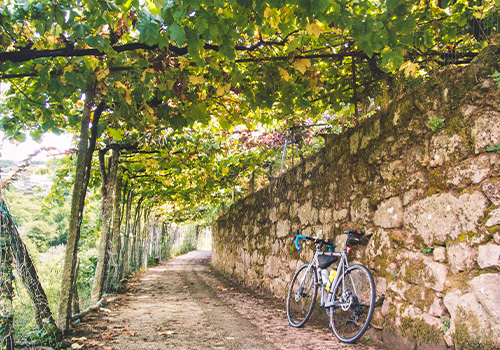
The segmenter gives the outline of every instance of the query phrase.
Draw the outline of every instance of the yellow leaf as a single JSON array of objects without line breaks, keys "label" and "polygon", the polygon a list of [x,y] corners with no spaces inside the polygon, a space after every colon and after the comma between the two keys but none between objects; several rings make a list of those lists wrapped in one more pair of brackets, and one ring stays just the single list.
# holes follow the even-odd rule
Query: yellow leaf
[{"label": "yellow leaf", "polygon": [[54,45],[56,43],[57,39],[57,37],[56,36],[51,34],[52,35],[47,35],[47,37],[46,38],[49,45]]},{"label": "yellow leaf", "polygon": [[187,59],[183,57],[179,57],[179,67],[181,72],[183,71],[184,67],[188,64],[188,60]]},{"label": "yellow leaf", "polygon": [[303,74],[307,71],[307,68],[311,66],[311,61],[307,59],[301,59],[294,62],[294,68],[298,70]]},{"label": "yellow leaf", "polygon": [[420,68],[420,66],[418,63],[414,63],[411,61],[407,61],[400,67],[400,71],[404,70],[404,73],[406,77],[410,76],[414,77]]},{"label": "yellow leaf", "polygon": [[219,86],[217,89],[217,93],[216,91],[217,96],[222,96],[224,94],[229,92],[231,87],[231,84],[225,84],[227,85]]},{"label": "yellow leaf", "polygon": [[128,91],[126,91],[125,94],[125,99],[127,103],[127,104],[131,105],[132,104],[132,100]]},{"label": "yellow leaf", "polygon": [[264,17],[269,20],[270,24],[272,28],[277,28],[281,21],[280,14],[279,16],[278,10],[274,9],[270,9],[268,6],[264,12]]},{"label": "yellow leaf", "polygon": [[202,94],[204,93],[198,92],[199,99],[203,101],[206,100],[206,95]]},{"label": "yellow leaf", "polygon": [[310,23],[306,25],[306,31],[309,35],[313,35],[316,38],[320,38],[318,37],[322,34],[323,30],[318,24],[314,23]]},{"label": "yellow leaf", "polygon": [[127,90],[127,89],[124,84],[119,81],[116,81],[115,84],[117,87]]},{"label": "yellow leaf", "polygon": [[108,74],[110,70],[108,69],[110,68],[100,69],[99,68],[95,70],[96,77],[98,80],[102,80],[107,77]]},{"label": "yellow leaf", "polygon": [[267,18],[269,17],[272,10],[268,7],[267,7],[264,12],[264,17]]},{"label": "yellow leaf", "polygon": [[102,82],[98,82],[97,85],[96,85],[99,90],[99,91],[101,94],[106,95],[107,93],[107,85]]},{"label": "yellow leaf", "polygon": [[205,81],[203,77],[202,76],[198,76],[192,75],[189,77],[189,81],[193,84],[203,84]]},{"label": "yellow leaf", "polygon": [[280,67],[278,67],[278,70],[281,76],[285,81],[289,81],[290,77],[289,73],[284,69]]},{"label": "yellow leaf", "polygon": [[68,65],[64,67],[63,72],[63,73],[68,72],[72,72],[73,70],[73,69],[72,65]]}]

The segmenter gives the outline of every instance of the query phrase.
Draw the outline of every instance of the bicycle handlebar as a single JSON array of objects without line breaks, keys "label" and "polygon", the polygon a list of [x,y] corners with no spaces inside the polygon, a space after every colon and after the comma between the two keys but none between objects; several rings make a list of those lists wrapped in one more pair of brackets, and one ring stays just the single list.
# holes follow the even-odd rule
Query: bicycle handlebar
[{"label": "bicycle handlebar", "polygon": [[310,237],[300,234],[298,234],[298,229],[297,232],[295,239],[295,245],[298,251],[299,250],[300,252],[301,248],[299,245],[299,240],[302,239],[306,239],[312,241],[316,244],[326,245],[331,247],[331,248],[335,247],[335,244],[332,243],[328,240],[324,240],[314,237]]},{"label": "bicycle handlebar", "polygon": [[298,243],[301,238],[303,239],[307,239],[308,238],[304,235],[296,235],[295,239],[295,243],[296,249],[300,251],[301,249],[301,248]]},{"label": "bicycle handlebar", "polygon": [[362,231],[358,230],[351,230],[349,231],[345,231],[342,233],[347,234],[358,234],[362,235],[363,233]]},{"label": "bicycle handlebar", "polygon": [[[301,249],[299,242],[300,239],[304,239],[312,241],[316,244],[326,245],[331,247],[332,248],[336,247],[334,246],[336,245],[332,243],[328,240],[324,240],[314,237],[309,237],[301,234],[300,235],[298,229],[294,240],[296,249],[300,251]],[[344,234],[352,235],[363,235],[363,232],[359,230],[351,230],[349,231],[343,231]],[[356,240],[356,242],[359,241],[359,236]]]}]

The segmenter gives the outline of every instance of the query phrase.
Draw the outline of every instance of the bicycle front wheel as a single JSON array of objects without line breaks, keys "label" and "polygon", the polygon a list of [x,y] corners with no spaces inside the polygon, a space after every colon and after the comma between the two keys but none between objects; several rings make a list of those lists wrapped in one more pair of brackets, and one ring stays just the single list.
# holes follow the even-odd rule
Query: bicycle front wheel
[{"label": "bicycle front wheel", "polygon": [[296,272],[291,282],[288,294],[286,307],[288,320],[291,326],[296,327],[302,327],[307,321],[311,315],[315,305],[318,289],[316,268],[313,266],[308,270],[309,265],[304,263]]},{"label": "bicycle front wheel", "polygon": [[347,269],[344,275],[339,280],[334,288],[335,304],[330,310],[330,324],[334,333],[339,340],[346,343],[354,343],[362,336],[369,326],[373,315],[376,295],[375,285],[373,277],[370,271],[364,265],[354,265]]}]

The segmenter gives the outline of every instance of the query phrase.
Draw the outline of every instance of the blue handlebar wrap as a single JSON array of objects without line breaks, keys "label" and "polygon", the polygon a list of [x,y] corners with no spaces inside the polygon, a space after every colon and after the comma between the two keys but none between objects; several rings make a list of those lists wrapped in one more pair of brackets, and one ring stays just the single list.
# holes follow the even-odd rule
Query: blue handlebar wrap
[{"label": "blue handlebar wrap", "polygon": [[299,239],[304,239],[307,237],[304,235],[297,235],[295,241],[295,245],[297,249],[298,250],[300,251],[301,249],[298,243]]}]

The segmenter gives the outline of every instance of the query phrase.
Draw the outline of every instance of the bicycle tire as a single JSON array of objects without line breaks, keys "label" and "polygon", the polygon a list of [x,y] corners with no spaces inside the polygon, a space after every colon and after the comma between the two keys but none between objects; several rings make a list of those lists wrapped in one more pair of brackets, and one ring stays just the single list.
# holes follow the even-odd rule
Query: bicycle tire
[{"label": "bicycle tire", "polygon": [[308,264],[303,264],[296,272],[293,277],[288,291],[286,307],[288,320],[291,326],[298,328],[303,326],[307,322],[311,315],[315,306],[318,290],[318,279],[315,266],[313,266],[308,270]]},{"label": "bicycle tire", "polygon": [[354,343],[363,335],[368,328],[372,319],[375,305],[376,291],[373,277],[369,269],[362,265],[353,265],[346,270],[343,276],[339,280],[333,290],[335,294],[335,301],[340,301],[340,304],[330,308],[330,325],[335,335],[341,342],[348,343]]}]

